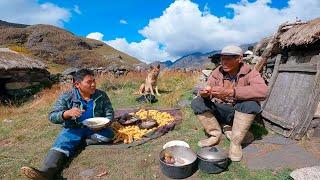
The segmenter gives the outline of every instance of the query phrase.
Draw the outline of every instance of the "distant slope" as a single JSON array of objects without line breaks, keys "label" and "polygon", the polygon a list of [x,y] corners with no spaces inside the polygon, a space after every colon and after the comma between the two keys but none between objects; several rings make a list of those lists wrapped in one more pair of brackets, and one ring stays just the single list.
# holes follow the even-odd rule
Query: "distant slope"
[{"label": "distant slope", "polygon": [[135,58],[117,50],[106,44],[100,41],[76,36],[70,32],[54,26],[48,25],[30,25],[30,26],[5,22],[6,21],[0,21],[0,47],[7,47],[18,46],[23,48],[50,66],[75,67],[103,67],[112,65],[113,66],[121,66],[133,69],[136,64],[141,64],[142,62]]},{"label": "distant slope", "polygon": [[0,28],[10,27],[23,28],[27,27],[29,25],[22,24],[12,23],[0,20]]},{"label": "distant slope", "polygon": [[156,61],[149,64],[149,66],[158,66],[156,65],[160,64],[160,68],[162,69],[170,67],[173,63],[172,61],[168,60],[169,61],[159,62],[161,61]]},{"label": "distant slope", "polygon": [[[211,60],[208,57],[221,51],[222,50],[216,50],[206,53],[202,53],[198,52],[184,56],[180,58],[173,62],[174,63],[170,66],[169,67],[173,69],[186,68],[199,68],[203,69],[206,64],[210,64]],[[253,43],[249,44],[245,44],[240,46],[243,50],[244,51],[246,51],[247,50],[249,46],[253,46],[257,43]]]}]

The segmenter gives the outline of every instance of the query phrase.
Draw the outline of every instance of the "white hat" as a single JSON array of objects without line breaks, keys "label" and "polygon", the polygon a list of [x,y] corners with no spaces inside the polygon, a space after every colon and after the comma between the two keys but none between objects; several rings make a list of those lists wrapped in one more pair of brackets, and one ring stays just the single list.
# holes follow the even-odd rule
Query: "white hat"
[{"label": "white hat", "polygon": [[243,53],[246,55],[252,55],[254,53],[252,51],[248,50],[247,51]]},{"label": "white hat", "polygon": [[238,46],[232,45],[228,45],[230,46],[225,46],[222,50],[220,54],[223,55],[238,55],[243,56],[243,52],[241,48]]}]

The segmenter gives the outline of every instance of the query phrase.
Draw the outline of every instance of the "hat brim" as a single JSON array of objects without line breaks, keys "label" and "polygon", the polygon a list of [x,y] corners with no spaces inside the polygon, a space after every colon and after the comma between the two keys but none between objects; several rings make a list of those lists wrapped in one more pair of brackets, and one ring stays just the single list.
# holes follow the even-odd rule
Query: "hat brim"
[{"label": "hat brim", "polygon": [[220,53],[220,57],[221,55],[228,56],[242,56],[242,54],[230,53]]}]

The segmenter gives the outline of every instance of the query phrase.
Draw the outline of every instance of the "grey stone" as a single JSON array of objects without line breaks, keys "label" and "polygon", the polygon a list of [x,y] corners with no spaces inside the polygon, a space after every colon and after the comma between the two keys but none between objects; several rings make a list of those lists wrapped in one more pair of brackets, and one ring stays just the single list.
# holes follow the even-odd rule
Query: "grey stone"
[{"label": "grey stone", "polygon": [[70,67],[72,68],[68,68],[61,74],[66,75],[71,75],[80,69],[76,68]]},{"label": "grey stone", "polygon": [[86,177],[93,176],[94,172],[94,169],[87,169],[81,172],[80,173],[79,175],[83,177]]},{"label": "grey stone", "polygon": [[250,145],[246,147],[243,149],[244,154],[245,153],[258,153],[260,150],[260,148]]},{"label": "grey stone", "polygon": [[182,100],[180,101],[179,101],[178,105],[181,107],[185,107],[190,105],[191,103],[191,101],[189,100]]},{"label": "grey stone", "polygon": [[8,119],[4,119],[3,122],[7,124],[11,124],[13,121],[14,120]]},{"label": "grey stone", "polygon": [[319,180],[320,178],[320,166],[316,166],[312,167],[308,167],[294,170],[294,171],[290,173],[290,176],[296,180]]},{"label": "grey stone", "polygon": [[247,164],[249,169],[251,170],[264,169],[270,169],[283,168],[285,167],[294,169],[303,167],[319,165],[320,159],[320,157],[318,157],[308,152],[297,144],[288,144],[290,145],[285,145],[280,148],[261,155],[255,156],[248,158]]},{"label": "grey stone", "polygon": [[275,136],[267,136],[262,139],[262,142],[272,144],[287,145],[291,144],[295,144],[297,142],[289,138],[287,138],[283,136],[277,135],[273,135]]},{"label": "grey stone", "polygon": [[320,138],[320,126],[314,129],[313,137]]}]

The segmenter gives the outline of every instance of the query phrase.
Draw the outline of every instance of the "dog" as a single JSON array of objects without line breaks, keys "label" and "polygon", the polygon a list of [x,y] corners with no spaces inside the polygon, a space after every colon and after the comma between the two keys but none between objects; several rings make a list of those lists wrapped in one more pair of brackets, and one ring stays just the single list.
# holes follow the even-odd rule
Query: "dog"
[{"label": "dog", "polygon": [[158,91],[157,82],[160,71],[160,65],[155,66],[157,67],[151,66],[149,70],[148,69],[148,74],[145,83],[141,84],[141,85],[139,89],[139,94],[143,94],[150,93],[153,95],[154,95],[154,91],[158,97],[159,95],[160,97],[160,93]]}]

